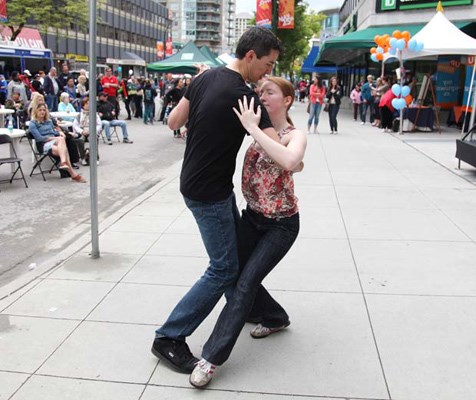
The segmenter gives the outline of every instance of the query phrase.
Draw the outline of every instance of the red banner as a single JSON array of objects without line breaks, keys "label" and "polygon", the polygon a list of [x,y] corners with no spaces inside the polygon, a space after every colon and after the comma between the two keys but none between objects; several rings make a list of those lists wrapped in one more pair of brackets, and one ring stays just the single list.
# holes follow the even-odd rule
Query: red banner
[{"label": "red banner", "polygon": [[272,23],[272,0],[257,0],[256,23],[257,26],[271,27]]},{"label": "red banner", "polygon": [[163,60],[164,58],[164,42],[162,41],[157,41],[156,48],[157,53],[157,57],[159,60]]},{"label": "red banner", "polygon": [[171,37],[169,36],[166,43],[165,57],[167,58],[173,55],[173,45]]},{"label": "red banner", "polygon": [[295,7],[294,0],[279,0],[278,26],[278,29],[294,29],[294,9]]},{"label": "red banner", "polygon": [[0,0],[0,22],[5,22],[8,20],[7,17],[7,13],[6,0]]}]

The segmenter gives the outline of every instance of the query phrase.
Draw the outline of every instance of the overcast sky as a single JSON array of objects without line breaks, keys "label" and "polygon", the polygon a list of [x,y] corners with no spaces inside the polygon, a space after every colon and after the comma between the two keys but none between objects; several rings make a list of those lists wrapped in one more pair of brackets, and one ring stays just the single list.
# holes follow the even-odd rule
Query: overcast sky
[{"label": "overcast sky", "polygon": [[[309,9],[317,11],[341,6],[344,0],[308,0],[306,1],[309,5]],[[236,12],[248,12],[252,13],[256,11],[256,0],[240,0],[236,2]]]}]

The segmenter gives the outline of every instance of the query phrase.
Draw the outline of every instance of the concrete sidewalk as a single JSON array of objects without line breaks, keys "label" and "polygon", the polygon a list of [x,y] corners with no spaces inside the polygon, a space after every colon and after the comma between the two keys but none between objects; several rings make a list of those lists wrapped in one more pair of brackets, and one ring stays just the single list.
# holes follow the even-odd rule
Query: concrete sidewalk
[{"label": "concrete sidewalk", "polygon": [[[339,135],[328,135],[327,114],[321,113],[321,135],[310,135],[304,172],[296,175],[296,190],[301,202],[301,233],[292,250],[264,282],[289,313],[292,323],[289,329],[264,340],[252,340],[247,324],[229,361],[218,372],[208,391],[199,391],[190,387],[187,375],[176,374],[164,366],[150,353],[155,327],[166,319],[172,308],[204,270],[208,261],[194,221],[178,192],[179,163],[168,170],[169,177],[101,224],[101,259],[89,259],[88,235],[63,252],[72,256],[54,269],[54,259],[38,271],[48,271],[29,283],[24,279],[0,289],[0,296],[14,292],[0,302],[0,400],[114,399],[119,400],[210,399],[277,400],[283,398],[437,400],[475,399],[476,393],[476,186],[470,181],[475,174],[468,168],[462,177],[452,172],[450,165],[430,159],[410,136],[396,137],[352,121],[347,113],[339,113]],[[223,301],[188,341],[197,356],[211,331]],[[305,105],[297,104],[293,116],[298,126],[305,127]],[[235,190],[243,207],[238,173]]]}]

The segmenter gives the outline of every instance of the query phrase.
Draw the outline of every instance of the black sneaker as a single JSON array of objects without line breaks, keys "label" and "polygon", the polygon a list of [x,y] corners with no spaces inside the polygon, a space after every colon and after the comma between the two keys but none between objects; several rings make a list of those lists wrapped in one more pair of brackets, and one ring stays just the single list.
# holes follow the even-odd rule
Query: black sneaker
[{"label": "black sneaker", "polygon": [[170,366],[177,371],[183,373],[191,374],[195,367],[195,364],[200,360],[193,356],[186,342],[167,338],[156,338],[153,343],[152,349],[151,350],[153,354],[161,360],[166,362]]}]

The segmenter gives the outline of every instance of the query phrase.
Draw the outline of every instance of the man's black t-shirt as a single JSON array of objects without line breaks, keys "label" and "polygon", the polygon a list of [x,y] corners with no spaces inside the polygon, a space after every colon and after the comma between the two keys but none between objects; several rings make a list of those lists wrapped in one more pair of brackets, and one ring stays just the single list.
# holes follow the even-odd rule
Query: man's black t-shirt
[{"label": "man's black t-shirt", "polygon": [[[181,175],[180,184],[181,194],[190,199],[200,201],[220,201],[226,199],[231,193],[233,189],[232,179],[236,165],[236,157],[246,133],[240,121],[234,112],[233,107],[238,108],[238,100],[246,95],[249,100],[255,96],[255,107],[260,104],[258,96],[248,87],[240,74],[226,67],[220,67],[205,72],[193,80],[185,94],[185,98],[190,101],[189,116],[187,124],[188,134]],[[262,105],[261,121],[259,125],[262,130],[273,126],[266,110]]]}]

